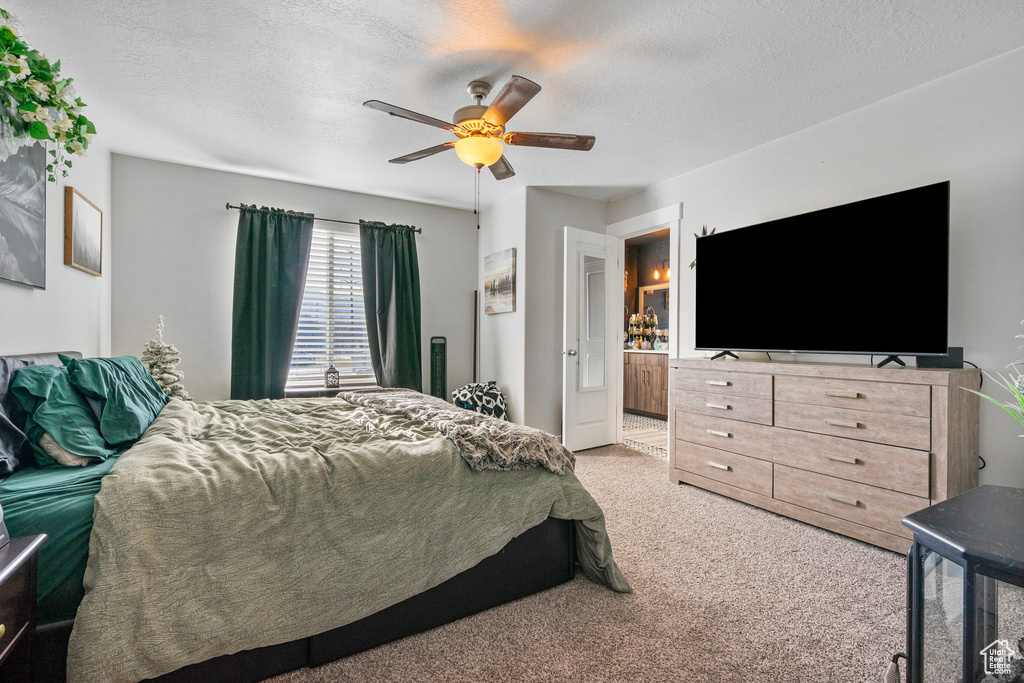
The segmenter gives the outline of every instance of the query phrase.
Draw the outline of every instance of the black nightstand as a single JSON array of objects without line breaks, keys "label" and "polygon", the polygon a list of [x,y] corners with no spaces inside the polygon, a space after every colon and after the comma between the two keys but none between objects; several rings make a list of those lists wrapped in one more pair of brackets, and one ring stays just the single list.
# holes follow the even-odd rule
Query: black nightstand
[{"label": "black nightstand", "polygon": [[32,642],[34,638],[37,576],[37,550],[46,541],[47,535],[38,535],[14,538],[0,550],[0,681],[31,681],[30,666]]}]

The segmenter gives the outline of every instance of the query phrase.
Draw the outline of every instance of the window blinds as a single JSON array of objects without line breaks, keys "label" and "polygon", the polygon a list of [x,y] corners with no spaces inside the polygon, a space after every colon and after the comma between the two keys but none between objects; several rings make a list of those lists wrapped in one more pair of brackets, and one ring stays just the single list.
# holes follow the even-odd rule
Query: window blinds
[{"label": "window blinds", "polygon": [[363,302],[359,226],[314,227],[312,245],[299,321],[297,327],[287,386],[289,390],[323,387],[325,370],[332,364],[340,373],[343,384],[375,384],[369,351]]}]

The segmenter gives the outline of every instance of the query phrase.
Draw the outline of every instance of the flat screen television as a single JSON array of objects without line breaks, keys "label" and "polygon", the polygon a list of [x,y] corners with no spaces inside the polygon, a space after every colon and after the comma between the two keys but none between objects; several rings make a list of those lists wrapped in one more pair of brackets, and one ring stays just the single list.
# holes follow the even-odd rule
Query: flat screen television
[{"label": "flat screen television", "polygon": [[696,249],[696,348],[700,350],[759,351],[892,355],[946,355],[948,348],[949,181],[698,238]]}]

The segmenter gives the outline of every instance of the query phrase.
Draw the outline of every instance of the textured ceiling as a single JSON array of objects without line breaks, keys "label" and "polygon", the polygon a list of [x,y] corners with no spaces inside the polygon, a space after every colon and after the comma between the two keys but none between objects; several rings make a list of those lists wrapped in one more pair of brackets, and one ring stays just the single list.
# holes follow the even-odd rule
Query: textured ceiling
[{"label": "textured ceiling", "polygon": [[[528,184],[607,200],[726,157],[1024,45],[1024,4],[1019,0],[659,0],[523,1],[479,0],[350,2],[333,0],[4,0],[32,45],[63,61],[65,75],[73,76],[105,143],[116,152],[194,165],[466,208],[472,205],[473,171],[450,152],[403,166],[387,164],[387,159],[452,139],[445,131],[387,116],[360,106],[365,99],[378,99],[444,119],[471,101],[464,88],[472,78],[501,83],[513,72],[538,81],[545,88],[512,122],[508,129],[597,135],[595,150],[586,153],[525,148],[507,150],[518,176],[500,183],[484,172],[481,198],[486,205]],[[259,201],[255,198],[225,197],[233,201]]]}]

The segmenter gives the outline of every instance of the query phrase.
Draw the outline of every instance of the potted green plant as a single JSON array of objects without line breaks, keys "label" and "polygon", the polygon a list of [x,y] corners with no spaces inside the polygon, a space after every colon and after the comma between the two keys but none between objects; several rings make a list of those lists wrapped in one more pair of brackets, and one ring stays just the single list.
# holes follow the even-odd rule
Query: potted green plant
[{"label": "potted green plant", "polygon": [[[1007,401],[1003,401],[978,391],[966,389],[997,405],[1008,413],[1024,427],[1024,376],[1021,372],[1021,368],[1024,364],[1024,360],[1019,360],[1007,365],[1008,371],[1007,376],[997,372],[995,377],[986,372],[985,375],[1008,392],[1011,398]],[[1016,335],[1017,339],[1024,339],[1024,335]],[[1019,350],[1024,350],[1022,345]],[[1019,435],[1024,439],[1024,434]]]}]

